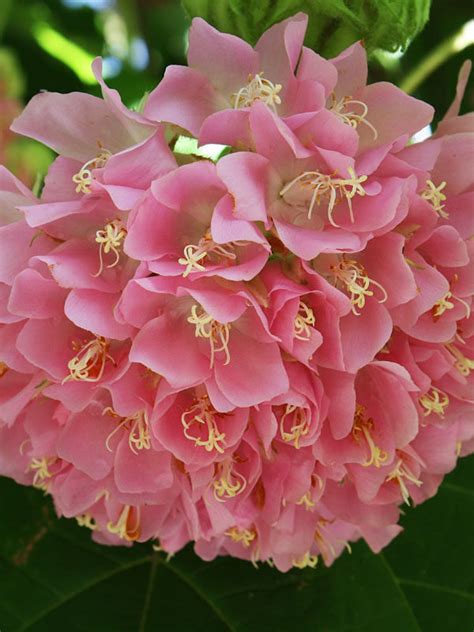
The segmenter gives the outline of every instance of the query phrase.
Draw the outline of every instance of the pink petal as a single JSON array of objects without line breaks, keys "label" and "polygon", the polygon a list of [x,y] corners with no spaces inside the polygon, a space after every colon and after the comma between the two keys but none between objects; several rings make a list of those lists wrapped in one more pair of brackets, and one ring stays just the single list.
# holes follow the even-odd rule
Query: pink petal
[{"label": "pink petal", "polygon": [[188,62],[190,67],[199,71],[210,78],[215,88],[228,98],[230,103],[232,93],[236,93],[243,86],[247,84],[249,75],[253,75],[260,71],[258,56],[249,44],[236,36],[225,33],[221,33],[201,18],[194,18],[189,33],[189,41]]},{"label": "pink petal", "polygon": [[210,115],[217,110],[222,109],[226,106],[222,98],[215,90],[208,79],[195,69],[178,66],[168,66],[161,81],[148,97],[144,110],[145,116],[153,120],[172,123],[186,129],[197,138],[202,123]]},{"label": "pink petal", "polygon": [[[206,379],[210,372],[209,361],[199,350],[194,333],[194,328],[183,319],[172,320],[168,317],[163,315],[150,321],[143,327],[134,340],[129,356],[131,361],[141,363],[164,377],[174,388],[185,388],[199,384]],[[184,360],[181,362],[176,360],[180,358]]]},{"label": "pink petal", "polygon": [[215,368],[215,377],[217,386],[221,389],[225,397],[236,406],[243,407],[255,405],[271,399],[287,390],[289,385],[287,376],[281,358],[277,344],[263,344],[240,334],[239,330],[231,331],[229,346],[230,358],[229,364],[225,366],[221,363],[217,364]]},{"label": "pink petal", "polygon": [[82,329],[90,331],[96,335],[119,340],[123,340],[131,336],[134,329],[129,325],[122,324],[117,321],[114,316],[115,307],[120,296],[119,294],[106,293],[95,290],[74,290],[69,293],[65,304],[64,311],[67,318]]}]

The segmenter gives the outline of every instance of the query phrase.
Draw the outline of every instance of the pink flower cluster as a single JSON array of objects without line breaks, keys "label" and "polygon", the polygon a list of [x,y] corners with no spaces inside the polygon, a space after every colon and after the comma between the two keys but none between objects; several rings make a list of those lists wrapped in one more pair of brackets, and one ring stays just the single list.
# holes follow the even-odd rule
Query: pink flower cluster
[{"label": "pink flower cluster", "polygon": [[[359,42],[328,62],[302,44],[308,18],[301,13],[267,30],[254,48],[236,37],[220,33],[198,18],[190,30],[189,67],[171,66],[140,112],[129,111],[102,79],[100,59],[92,66],[103,90],[103,100],[86,94],[38,94],[14,123],[12,130],[45,143],[59,154],[50,169],[39,200],[5,169],[0,172],[0,473],[51,493],[57,512],[92,530],[95,541],[111,544],[151,541],[171,555],[192,540],[197,554],[208,561],[220,554],[273,564],[282,571],[316,565],[319,556],[328,565],[352,542],[362,538],[377,552],[402,530],[398,524],[401,504],[419,503],[435,494],[445,473],[474,448],[473,387],[474,191],[472,115],[457,116],[468,69],[461,72],[457,97],[434,136],[420,143],[409,143],[414,133],[431,123],[433,108],[385,82],[367,85],[366,54]],[[218,161],[178,152],[183,135],[228,147]]]}]

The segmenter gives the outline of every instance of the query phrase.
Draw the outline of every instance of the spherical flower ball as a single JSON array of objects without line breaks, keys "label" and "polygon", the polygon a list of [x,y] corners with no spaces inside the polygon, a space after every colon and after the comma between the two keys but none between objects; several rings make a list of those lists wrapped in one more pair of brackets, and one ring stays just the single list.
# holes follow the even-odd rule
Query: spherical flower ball
[{"label": "spherical flower ball", "polygon": [[[435,494],[445,474],[474,449],[473,197],[474,193],[472,117],[457,115],[468,68],[461,70],[459,93],[433,136],[418,144],[412,136],[430,123],[434,109],[386,82],[367,85],[367,55],[359,42],[329,61],[302,45],[308,18],[301,13],[268,29],[254,47],[195,18],[190,31],[189,67],[170,66],[140,113],[129,110],[102,79],[100,59],[92,65],[103,95],[40,93],[32,99],[11,129],[45,144],[57,153],[38,197],[7,170],[0,167],[0,473],[50,494],[58,515],[75,518],[100,543],[116,546],[148,541],[171,555],[190,542],[205,561],[223,555],[272,564],[282,571],[331,563],[361,537],[377,553],[401,531],[398,522],[403,505],[417,505]],[[195,138],[200,148],[194,154],[181,151],[186,138]],[[224,147],[212,161],[202,146],[213,143]]]}]

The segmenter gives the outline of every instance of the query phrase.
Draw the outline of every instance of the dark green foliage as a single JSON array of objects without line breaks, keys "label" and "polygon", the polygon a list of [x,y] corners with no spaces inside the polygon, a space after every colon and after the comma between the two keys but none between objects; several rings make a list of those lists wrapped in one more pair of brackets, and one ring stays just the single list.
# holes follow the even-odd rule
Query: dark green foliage
[{"label": "dark green foliage", "polygon": [[89,533],[71,521],[56,519],[48,499],[36,490],[23,488],[6,479],[0,479],[0,629],[4,632],[53,632],[64,630],[75,632],[129,632],[189,630],[193,632],[235,631],[242,632],[288,632],[293,630],[314,632],[458,632],[471,629],[474,618],[474,577],[472,531],[474,520],[474,462],[472,458],[461,462],[456,472],[449,476],[436,498],[415,509],[408,509],[403,522],[406,529],[381,555],[373,555],[362,542],[355,546],[352,555],[346,553],[329,569],[322,567],[283,574],[266,566],[255,569],[250,563],[221,558],[212,563],[201,562],[189,548],[167,562],[162,554],[154,553],[149,545],[139,545],[130,549],[99,546],[91,542]]},{"label": "dark green foliage", "polygon": [[254,43],[261,33],[274,23],[301,11],[306,12],[311,19],[307,37],[307,44],[322,54],[336,54],[356,40],[363,39],[369,51],[378,48],[393,51],[400,47],[404,48],[413,37],[422,30],[428,19],[431,0],[183,0],[183,5],[191,16],[201,16],[221,30],[236,34]]}]

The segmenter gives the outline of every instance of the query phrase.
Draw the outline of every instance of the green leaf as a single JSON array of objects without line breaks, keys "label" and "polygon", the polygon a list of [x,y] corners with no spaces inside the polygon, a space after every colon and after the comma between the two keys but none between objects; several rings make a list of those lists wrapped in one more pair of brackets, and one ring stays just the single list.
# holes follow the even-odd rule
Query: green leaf
[{"label": "green leaf", "polygon": [[471,530],[474,523],[474,495],[470,486],[474,473],[473,458],[464,461],[443,485],[437,497],[417,508],[408,510],[404,520],[406,531],[381,555],[373,555],[362,542],[355,546],[352,556],[346,553],[329,569],[322,567],[283,574],[266,566],[256,569],[249,563],[223,558],[210,563],[201,562],[189,548],[168,562],[148,545],[135,546],[129,549],[100,546],[93,543],[88,532],[70,521],[56,519],[49,500],[36,490],[21,487],[6,479],[0,479],[0,627],[3,632],[53,632],[66,629],[72,632],[141,632],[168,630],[263,632],[267,631],[366,632],[455,632],[471,629],[474,618],[474,569],[471,563],[473,550]]},{"label": "green leaf", "polygon": [[328,56],[335,55],[356,40],[363,39],[369,52],[377,48],[393,51],[405,47],[425,25],[428,19],[431,0],[182,0],[183,6],[191,17],[200,16],[222,31],[232,33],[254,43],[265,30],[274,24],[300,11],[307,13],[310,17],[306,43],[318,52]]}]

